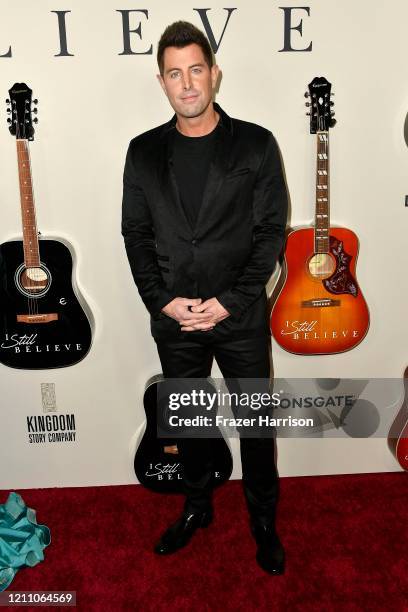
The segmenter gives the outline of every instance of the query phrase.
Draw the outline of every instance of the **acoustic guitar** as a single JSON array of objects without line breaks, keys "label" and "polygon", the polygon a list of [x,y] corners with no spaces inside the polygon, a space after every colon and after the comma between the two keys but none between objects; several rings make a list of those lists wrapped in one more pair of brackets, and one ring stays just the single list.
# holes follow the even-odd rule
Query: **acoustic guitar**
[{"label": "acoustic guitar", "polygon": [[[163,493],[182,493],[183,465],[178,453],[177,440],[168,438],[159,438],[157,434],[158,386],[163,379],[163,376],[155,376],[147,384],[144,396],[144,408],[146,416],[146,428],[135,455],[134,466],[136,476],[141,484],[152,491]],[[212,485],[215,487],[220,485],[230,478],[232,471],[233,464],[230,450],[220,431],[219,436],[209,439],[212,447],[213,465]],[[159,408],[164,411],[168,408],[164,405]]]},{"label": "acoustic guitar", "polygon": [[408,366],[404,373],[404,380],[405,394],[403,404],[392,425],[388,437],[388,446],[399,463],[404,470],[408,470]]},{"label": "acoustic guitar", "polygon": [[34,125],[37,121],[37,100],[32,100],[32,90],[24,83],[17,83],[9,90],[8,109],[8,119],[9,129],[16,141],[22,223],[23,240],[11,240],[0,245],[0,362],[9,367],[29,369],[55,368],[73,365],[83,359],[90,349],[92,336],[89,311],[78,291],[73,274],[73,249],[61,241],[44,239],[38,232],[37,227],[29,149],[29,142],[34,139]]},{"label": "acoustic guitar", "polygon": [[306,94],[310,118],[310,132],[316,135],[316,198],[314,224],[310,227],[294,229],[287,237],[282,270],[285,280],[271,314],[271,331],[277,343],[285,350],[300,355],[311,355],[339,353],[352,349],[362,341],[369,327],[369,312],[355,275],[359,244],[356,234],[349,229],[330,226],[329,157],[329,129],[335,125],[331,88],[331,84],[324,77],[316,77],[309,85]]}]

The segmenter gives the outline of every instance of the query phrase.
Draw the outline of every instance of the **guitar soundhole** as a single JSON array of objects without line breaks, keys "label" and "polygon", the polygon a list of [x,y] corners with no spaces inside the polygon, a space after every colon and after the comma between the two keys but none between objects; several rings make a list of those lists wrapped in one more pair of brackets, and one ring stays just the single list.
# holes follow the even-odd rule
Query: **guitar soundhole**
[{"label": "guitar soundhole", "polygon": [[310,274],[314,278],[318,280],[323,280],[329,277],[333,274],[335,270],[336,264],[333,258],[330,254],[326,253],[315,253],[309,261],[308,265]]},{"label": "guitar soundhole", "polygon": [[16,285],[19,291],[24,295],[28,297],[35,298],[41,297],[47,293],[51,283],[51,275],[48,269],[42,263],[40,267],[25,267],[23,263],[17,270],[15,276]]}]

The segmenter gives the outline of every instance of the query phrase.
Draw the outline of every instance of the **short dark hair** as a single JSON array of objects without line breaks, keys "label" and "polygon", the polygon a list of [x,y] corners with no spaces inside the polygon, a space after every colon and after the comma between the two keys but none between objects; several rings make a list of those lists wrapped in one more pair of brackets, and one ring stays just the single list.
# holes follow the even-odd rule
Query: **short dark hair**
[{"label": "short dark hair", "polygon": [[167,47],[173,47],[182,48],[191,44],[197,44],[202,50],[206,62],[211,69],[214,63],[211,47],[207,38],[203,32],[191,23],[184,21],[177,21],[168,26],[163,33],[158,43],[157,60],[161,76],[163,74],[164,66],[164,52]]}]

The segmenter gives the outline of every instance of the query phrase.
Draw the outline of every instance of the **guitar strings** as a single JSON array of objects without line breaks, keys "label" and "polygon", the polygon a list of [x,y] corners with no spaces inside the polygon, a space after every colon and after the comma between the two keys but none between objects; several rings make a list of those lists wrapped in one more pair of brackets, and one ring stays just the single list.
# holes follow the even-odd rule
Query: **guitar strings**
[{"label": "guitar strings", "polygon": [[[327,245],[326,245],[328,256],[327,262],[331,267],[330,244],[330,197],[329,193],[330,189],[329,164],[329,130],[328,128],[326,133],[325,150],[326,160],[325,164],[327,173],[326,178],[326,194],[327,200],[326,207],[327,221],[326,225],[327,229]],[[325,328],[327,329],[326,325],[327,321],[332,321],[331,306],[327,306],[327,313],[323,307],[323,312],[325,323]],[[334,308],[338,308],[335,305]]]},{"label": "guitar strings", "polygon": [[[316,164],[316,212],[314,234],[314,253],[323,258],[323,263],[317,259],[320,272],[324,278],[318,280],[315,284],[313,293],[313,297],[317,302],[323,298],[326,293],[323,282],[325,277],[326,278],[331,266],[330,251],[330,229],[329,206],[329,151],[328,130],[325,133],[317,131],[316,138],[317,149]],[[319,315],[318,319],[320,324],[319,335],[326,326],[330,318],[330,314],[323,311],[330,306],[317,305]],[[327,230],[327,232],[316,231],[323,228]],[[323,217],[320,215],[328,215]]]},{"label": "guitar strings", "polygon": [[[17,112],[15,113],[16,131],[16,143],[18,164],[19,174],[19,182],[20,192],[21,206],[23,229],[23,245],[24,267],[20,276],[19,283],[23,275],[27,269],[26,263],[26,254],[24,251],[24,239],[25,219],[25,215],[23,205],[23,199],[24,195],[23,186],[23,182],[22,155],[22,151],[20,143],[22,142],[22,135],[20,131],[20,125]],[[27,295],[27,312],[30,314],[31,305],[29,295]],[[23,120],[25,122],[25,116]],[[23,286],[22,280],[21,285]]]},{"label": "guitar strings", "polygon": [[[23,245],[26,237],[26,253],[24,254],[25,264],[23,271],[28,285],[26,289],[27,293],[27,311],[29,315],[33,315],[38,314],[38,304],[35,296],[36,284],[40,282],[41,278],[40,268],[33,266],[31,245],[36,239],[36,223],[33,188],[31,177],[31,167],[28,143],[28,139],[26,133],[26,116],[29,111],[26,106],[24,112],[23,135],[21,132],[18,117],[16,123],[17,147],[19,166],[19,175],[23,224]],[[32,220],[27,216],[27,212],[25,200],[29,198],[24,187],[30,179],[29,190],[31,197],[31,208]],[[24,170],[25,166],[29,169]],[[38,259],[39,257],[39,248],[38,250]],[[32,291],[32,296],[29,295]]]},{"label": "guitar strings", "polygon": [[[29,315],[35,315],[35,299],[30,296],[31,291],[30,284],[32,280],[33,272],[31,252],[31,239],[32,227],[26,225],[26,230],[24,238],[26,239],[26,268],[25,273],[27,282],[29,286],[27,289],[28,295],[27,299],[28,305],[28,311]],[[27,139],[22,139],[20,146],[21,177],[24,185],[26,184],[29,177],[24,169],[27,165]],[[25,217],[25,224],[29,223],[32,220],[25,214],[29,211],[25,207],[23,210],[23,220]],[[25,192],[23,185],[22,190],[23,199],[28,197]],[[26,206],[25,202],[23,201],[21,206]]]},{"label": "guitar strings", "polygon": [[[35,266],[33,276],[33,280],[39,284],[42,277],[41,269],[40,264],[40,255],[37,225],[35,203],[33,182],[32,181],[32,177],[31,160],[30,156],[28,138],[26,144],[27,159],[29,171],[30,184],[31,204],[31,210],[33,217],[33,234],[32,239],[37,246],[38,266],[40,267]],[[39,311],[38,306],[38,298],[33,298],[34,313],[38,314]]]},{"label": "guitar strings", "polygon": [[[316,208],[315,217],[314,240],[314,256],[317,257],[319,256],[319,242],[317,238],[318,236],[318,215],[320,211],[319,208],[319,168],[320,142],[319,133],[317,130],[316,137],[316,149],[317,153],[316,158]],[[313,300],[318,300],[319,283],[314,278],[313,289]],[[318,317],[319,323],[320,325],[320,317]],[[320,328],[318,331],[320,332]]]}]

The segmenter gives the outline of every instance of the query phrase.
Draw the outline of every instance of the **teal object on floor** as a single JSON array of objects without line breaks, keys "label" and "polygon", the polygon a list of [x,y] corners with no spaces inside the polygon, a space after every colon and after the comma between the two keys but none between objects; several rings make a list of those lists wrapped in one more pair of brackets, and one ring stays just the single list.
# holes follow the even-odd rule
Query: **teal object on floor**
[{"label": "teal object on floor", "polygon": [[51,540],[49,527],[37,524],[35,511],[27,507],[21,496],[15,492],[11,492],[5,504],[0,504],[0,591],[5,590],[9,585],[20,568],[28,566],[32,567],[44,559],[44,548],[49,545]]}]

